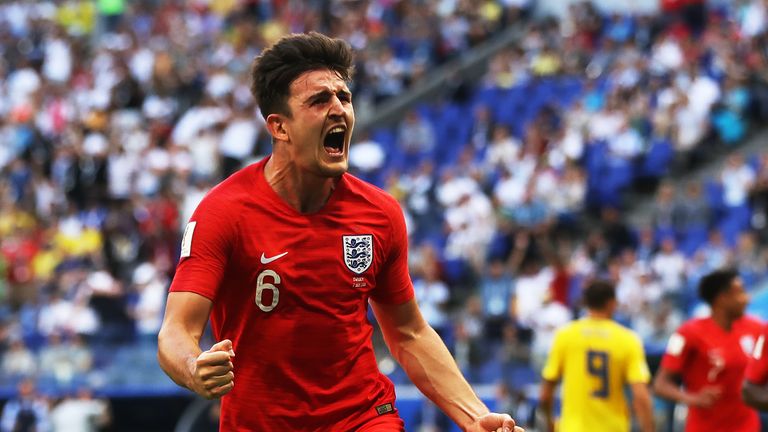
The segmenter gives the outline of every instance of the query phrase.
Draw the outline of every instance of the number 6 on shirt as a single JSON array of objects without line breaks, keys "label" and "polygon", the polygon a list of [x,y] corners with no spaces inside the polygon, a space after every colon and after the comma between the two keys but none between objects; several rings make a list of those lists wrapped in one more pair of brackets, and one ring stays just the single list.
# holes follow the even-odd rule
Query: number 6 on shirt
[{"label": "number 6 on shirt", "polygon": [[[279,289],[274,285],[279,285],[281,281],[280,276],[272,270],[267,269],[260,273],[257,278],[257,286],[255,298],[255,302],[262,311],[269,312],[273,310],[277,305],[279,301]],[[264,290],[268,290],[272,291],[272,299],[271,304],[265,305],[262,300],[263,292]],[[268,276],[273,278],[273,283],[268,283],[264,282],[264,278]]]},{"label": "number 6 on shirt", "polygon": [[600,381],[600,387],[592,392],[592,396],[600,398],[607,398],[609,394],[608,369],[608,352],[600,351],[589,350],[587,353],[587,370],[589,374],[599,379]]}]

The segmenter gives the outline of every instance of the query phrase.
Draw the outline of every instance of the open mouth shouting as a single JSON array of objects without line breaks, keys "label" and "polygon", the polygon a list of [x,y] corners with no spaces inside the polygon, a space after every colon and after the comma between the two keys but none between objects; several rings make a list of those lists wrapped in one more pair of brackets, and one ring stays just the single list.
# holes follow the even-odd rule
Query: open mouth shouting
[{"label": "open mouth shouting", "polygon": [[323,145],[326,152],[330,155],[338,158],[344,154],[345,140],[347,129],[344,125],[340,125],[332,128],[328,131],[323,141]]}]

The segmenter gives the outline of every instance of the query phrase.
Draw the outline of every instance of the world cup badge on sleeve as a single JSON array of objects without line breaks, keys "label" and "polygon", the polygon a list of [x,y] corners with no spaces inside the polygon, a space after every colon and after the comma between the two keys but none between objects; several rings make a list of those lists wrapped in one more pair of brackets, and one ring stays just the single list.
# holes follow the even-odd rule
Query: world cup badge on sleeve
[{"label": "world cup badge on sleeve", "polygon": [[373,256],[373,235],[344,235],[343,240],[344,260],[348,269],[357,274],[361,274],[369,268],[372,262]]}]

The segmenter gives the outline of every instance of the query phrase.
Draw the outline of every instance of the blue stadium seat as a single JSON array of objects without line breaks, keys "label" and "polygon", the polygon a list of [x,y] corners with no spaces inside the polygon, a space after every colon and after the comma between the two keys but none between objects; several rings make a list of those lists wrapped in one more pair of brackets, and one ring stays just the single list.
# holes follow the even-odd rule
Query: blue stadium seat
[{"label": "blue stadium seat", "polygon": [[660,178],[667,174],[669,166],[674,157],[674,149],[669,139],[665,138],[656,138],[652,140],[650,147],[645,155],[640,167],[639,174],[641,176],[655,178]]},{"label": "blue stadium seat", "polygon": [[708,227],[703,225],[689,225],[682,233],[678,233],[679,243],[680,250],[688,257],[693,256],[700,247],[705,244],[708,238]]},{"label": "blue stadium seat", "polygon": [[458,258],[453,259],[445,259],[441,262],[442,274],[446,283],[450,285],[454,285],[467,279],[471,273],[471,269],[468,263],[462,259]]},{"label": "blue stadium seat", "polygon": [[717,180],[710,178],[704,182],[704,193],[708,204],[713,214],[713,220],[719,220],[723,212],[724,207],[723,194],[723,185]]},{"label": "blue stadium seat", "polygon": [[503,368],[501,362],[494,360],[487,361],[475,369],[474,374],[477,383],[492,384],[497,382],[503,378]]}]

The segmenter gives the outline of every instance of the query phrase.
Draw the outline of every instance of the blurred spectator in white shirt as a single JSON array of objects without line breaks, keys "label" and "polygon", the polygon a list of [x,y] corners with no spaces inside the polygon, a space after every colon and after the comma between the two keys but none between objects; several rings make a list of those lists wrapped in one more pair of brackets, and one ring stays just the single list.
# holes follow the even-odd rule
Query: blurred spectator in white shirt
[{"label": "blurred spectator in white shirt", "polygon": [[95,432],[103,430],[111,423],[111,414],[109,404],[107,400],[94,398],[92,392],[86,388],[81,388],[77,393],[76,397],[68,397],[55,405],[51,411],[51,423],[53,428],[53,432]]},{"label": "blurred spectator in white shirt", "polygon": [[136,323],[137,332],[141,341],[154,341],[160,328],[165,302],[167,282],[151,263],[144,262],[135,269],[133,275],[133,287],[137,290],[138,297],[131,310],[131,314]]},{"label": "blurred spectator in white shirt", "polygon": [[253,155],[259,132],[261,127],[261,123],[253,120],[261,118],[254,114],[253,110],[247,108],[238,110],[224,128],[219,146],[219,152],[222,157],[222,170],[225,177],[242,167]]},{"label": "blurred spectator in white shirt", "polygon": [[744,3],[739,12],[738,18],[741,29],[741,32],[745,37],[750,38],[754,37],[762,33],[766,30],[766,25],[768,22],[768,6],[764,0],[751,0]]},{"label": "blurred spectator in white shirt", "polygon": [[74,335],[66,339],[57,333],[52,333],[47,340],[47,344],[42,347],[39,352],[40,362],[40,373],[45,376],[53,377],[60,384],[69,384],[77,376],[85,373],[90,370],[93,362],[93,356],[81,337]]},{"label": "blurred spectator in white shirt", "polygon": [[661,285],[665,292],[679,293],[684,281],[686,266],[686,261],[684,256],[677,248],[676,242],[673,238],[668,236],[661,240],[660,250],[654,255],[651,261],[651,267],[653,271],[659,278]]},{"label": "blurred spectator in white shirt", "polygon": [[540,371],[543,366],[552,345],[556,331],[572,319],[571,311],[561,303],[553,300],[550,290],[548,290],[544,297],[544,301],[540,308],[531,318],[531,328],[533,331],[533,339],[531,347],[531,360],[534,370]]},{"label": "blurred spectator in white shirt", "polygon": [[721,172],[721,179],[723,187],[723,202],[728,207],[738,207],[746,204],[751,189],[756,179],[755,171],[747,164],[744,158],[741,154],[732,154],[727,158],[726,163]]},{"label": "blurred spectator in white shirt", "polygon": [[502,124],[498,124],[493,127],[491,138],[485,154],[485,167],[490,173],[500,168],[512,166],[517,161],[522,145],[520,141],[512,135],[508,127]]},{"label": "blurred spectator in white shirt", "polygon": [[54,29],[44,44],[44,57],[42,70],[44,77],[56,84],[66,84],[70,78],[73,66],[72,50],[69,42],[64,36],[63,31]]},{"label": "blurred spectator in white shirt", "polygon": [[672,70],[677,70],[683,65],[684,59],[684,53],[679,43],[671,33],[660,37],[654,45],[651,54],[651,67],[653,71],[663,73]]},{"label": "blurred spectator in white shirt", "polygon": [[26,345],[22,339],[17,337],[12,340],[7,350],[2,357],[2,374],[6,376],[33,376],[37,370],[37,361],[35,355]]},{"label": "blurred spectator in white shirt", "polygon": [[374,172],[381,168],[386,160],[386,154],[381,144],[371,138],[369,134],[365,134],[350,147],[349,162],[351,166],[365,173],[369,173]]},{"label": "blurred spectator in white shirt", "polygon": [[425,320],[439,333],[444,335],[450,324],[447,313],[446,308],[450,298],[450,292],[445,282],[439,278],[437,263],[430,260],[422,265],[422,275],[414,280],[414,290],[416,299],[421,309]]},{"label": "blurred spectator in white shirt", "polygon": [[521,273],[517,275],[513,305],[513,313],[517,323],[527,328],[532,328],[535,324],[536,316],[542,309],[549,295],[549,287],[554,277],[551,267],[544,266],[530,258],[523,261]]}]

